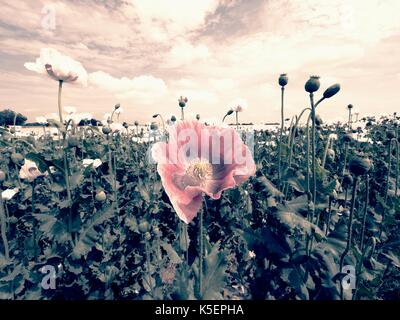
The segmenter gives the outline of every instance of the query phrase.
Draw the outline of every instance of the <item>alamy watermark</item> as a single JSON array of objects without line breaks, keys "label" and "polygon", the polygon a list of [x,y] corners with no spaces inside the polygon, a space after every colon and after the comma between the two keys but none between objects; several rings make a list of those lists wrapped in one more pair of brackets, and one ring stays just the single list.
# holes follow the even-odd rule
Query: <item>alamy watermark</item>
[{"label": "alamy watermark", "polygon": [[56,280],[57,274],[56,269],[54,266],[50,265],[46,265],[41,268],[40,267],[40,272],[45,275],[44,276],[42,279],[41,283],[41,287],[45,290],[50,290],[48,289],[55,290],[56,288]]},{"label": "alamy watermark", "polygon": [[56,9],[54,5],[48,4],[42,8],[41,13],[42,14],[41,25],[43,29],[53,31],[56,29]]},{"label": "alamy watermark", "polygon": [[351,265],[344,265],[341,271],[344,275],[345,274],[342,280],[341,281],[341,285],[344,290],[355,289],[356,289],[356,274],[355,267]]}]

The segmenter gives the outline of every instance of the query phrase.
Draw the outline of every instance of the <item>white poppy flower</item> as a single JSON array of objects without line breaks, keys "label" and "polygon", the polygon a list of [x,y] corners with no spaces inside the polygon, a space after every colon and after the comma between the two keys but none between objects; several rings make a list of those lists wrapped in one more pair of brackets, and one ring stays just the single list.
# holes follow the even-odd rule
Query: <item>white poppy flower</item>
[{"label": "white poppy flower", "polygon": [[46,74],[56,81],[60,81],[74,83],[79,83],[87,87],[87,80],[88,76],[86,71],[82,65],[77,61],[65,55],[63,55],[58,51],[54,49],[50,48],[42,48],[40,52],[40,57],[34,62],[28,62],[23,65],[29,70],[36,72],[40,74]]},{"label": "white poppy flower", "polygon": [[44,175],[47,175],[47,172],[44,174],[39,170],[35,162],[31,161],[32,160],[25,159],[24,165],[21,168],[19,173],[19,177],[22,179],[26,179],[30,182],[34,181],[37,177]]},{"label": "white poppy flower", "polygon": [[1,195],[2,199],[7,201],[12,199],[19,191],[18,187],[13,189],[8,189],[2,192]]},{"label": "white poppy flower", "polygon": [[102,165],[102,161],[99,159],[84,159],[83,161],[83,165],[84,167],[88,167],[88,166],[92,165],[95,169]]}]

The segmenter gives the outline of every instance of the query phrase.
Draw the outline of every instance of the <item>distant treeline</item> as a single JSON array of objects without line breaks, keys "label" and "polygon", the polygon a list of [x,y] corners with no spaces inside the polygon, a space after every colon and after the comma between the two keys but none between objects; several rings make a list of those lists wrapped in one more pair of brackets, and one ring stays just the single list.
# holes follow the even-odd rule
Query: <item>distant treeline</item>
[{"label": "distant treeline", "polygon": [[[39,126],[43,126],[43,124],[41,123],[35,122],[31,122],[27,123],[27,117],[10,109],[6,109],[2,111],[0,111],[0,126],[10,126],[14,125],[14,121],[15,121],[15,125],[20,126],[33,126],[31,127]],[[90,119],[92,120],[87,120],[83,121],[83,120],[77,125],[81,126],[89,124],[93,126],[100,125],[101,127],[101,122],[95,119]]]}]

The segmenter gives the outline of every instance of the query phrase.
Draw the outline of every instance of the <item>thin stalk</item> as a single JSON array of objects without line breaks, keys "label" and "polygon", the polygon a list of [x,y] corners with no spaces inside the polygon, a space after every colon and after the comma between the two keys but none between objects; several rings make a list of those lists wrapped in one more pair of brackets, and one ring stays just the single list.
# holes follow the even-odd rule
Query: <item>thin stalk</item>
[{"label": "thin stalk", "polygon": [[[351,244],[352,240],[352,231],[353,221],[354,211],[356,199],[356,193],[358,182],[358,178],[357,175],[354,179],[352,193],[352,201],[349,220],[348,225],[348,234],[346,246],[344,251],[341,256],[340,261],[340,272],[342,272],[344,264],[344,260],[350,249]],[[343,287],[341,283],[340,290],[340,295],[342,301],[343,299]]]},{"label": "thin stalk", "polygon": [[183,122],[184,118],[184,107],[181,107],[181,119]]},{"label": "thin stalk", "polygon": [[366,196],[364,212],[362,223],[361,239],[360,250],[362,253],[364,248],[365,235],[365,231],[366,219],[368,210],[369,198],[369,175],[367,175],[366,178]]},{"label": "thin stalk", "polygon": [[322,168],[326,167],[325,166],[327,154],[331,141],[331,135],[329,135],[327,140],[325,148],[323,157],[322,162]]},{"label": "thin stalk", "polygon": [[312,131],[311,142],[312,164],[312,175],[313,179],[312,188],[312,197],[313,205],[312,218],[311,222],[313,223],[315,213],[316,197],[316,148],[315,144],[316,136],[316,116],[314,102],[314,97],[313,93],[310,93],[310,103],[311,107],[312,123]]},{"label": "thin stalk", "polygon": [[33,227],[33,235],[34,253],[34,260],[37,261],[38,252],[37,251],[38,248],[37,237],[38,230],[36,218],[34,217],[35,211],[35,201],[36,203],[35,194],[35,184],[36,186],[35,179],[32,183],[32,188],[31,205],[32,209]]},{"label": "thin stalk", "polygon": [[[69,175],[69,169],[67,157],[67,152],[65,148],[65,145],[66,135],[64,132],[62,135],[63,157],[64,175],[66,186],[68,205],[69,214],[68,215],[68,231],[71,235],[72,240],[73,242],[72,225],[72,199],[70,186]],[[63,82],[62,80],[59,81],[58,98],[58,106],[59,116],[61,124],[64,124],[63,120],[62,111],[62,105],[61,101]],[[59,131],[59,135],[61,139],[61,135]]]},{"label": "thin stalk", "polygon": [[333,197],[329,196],[328,213],[328,219],[326,228],[325,232],[325,236],[329,236],[328,235],[330,229],[330,225],[332,212],[331,207],[332,209],[332,198]]},{"label": "thin stalk", "polygon": [[236,120],[236,128],[238,132],[239,130],[239,124],[238,117],[238,113],[236,110],[235,114]]},{"label": "thin stalk", "polygon": [[344,176],[346,170],[347,164],[347,159],[349,146],[347,142],[345,142],[345,150],[344,163],[342,172],[342,176]]},{"label": "thin stalk", "polygon": [[1,191],[0,194],[0,223],[1,235],[4,248],[5,259],[8,261],[10,258],[9,249],[9,245],[7,237],[7,221],[4,209],[3,198],[2,200]]},{"label": "thin stalk", "polygon": [[281,89],[281,124],[279,137],[278,156],[278,188],[280,191],[281,187],[281,164],[282,158],[281,160],[282,154],[282,144],[283,140],[284,120],[284,86],[282,86]]}]

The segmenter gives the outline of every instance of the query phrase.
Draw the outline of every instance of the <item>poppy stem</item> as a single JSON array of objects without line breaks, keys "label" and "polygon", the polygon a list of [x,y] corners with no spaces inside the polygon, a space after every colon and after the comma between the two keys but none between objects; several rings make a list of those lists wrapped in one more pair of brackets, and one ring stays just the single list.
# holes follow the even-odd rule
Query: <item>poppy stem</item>
[{"label": "poppy stem", "polygon": [[[353,219],[355,206],[356,198],[356,194],[358,182],[358,178],[357,175],[354,179],[352,193],[352,202],[350,211],[350,215],[348,225],[348,234],[347,241],[345,249],[340,258],[340,267],[339,272],[342,272],[344,264],[344,260],[350,249],[351,244],[352,240],[352,235]],[[343,299],[343,286],[341,283],[340,288],[340,297],[342,301]]]},{"label": "poppy stem", "polygon": [[238,113],[236,110],[235,114],[236,118],[236,128],[238,132],[239,130],[239,124],[238,117]]},{"label": "poppy stem", "polygon": [[2,196],[0,191],[0,221],[1,227],[0,225],[1,231],[1,235],[4,247],[5,257],[6,260],[8,261],[10,257],[9,254],[9,246],[7,238],[7,225],[6,216],[5,214],[3,201]]},{"label": "poppy stem", "polygon": [[62,113],[61,100],[62,90],[63,82],[61,79],[59,82],[58,99],[58,106],[59,116],[61,124],[63,124],[63,118]]},{"label": "poppy stem", "polygon": [[360,251],[363,252],[364,247],[365,235],[366,217],[367,217],[369,200],[369,175],[367,175],[366,178],[366,196],[364,212],[362,223],[361,242],[360,247]]},{"label": "poppy stem", "polygon": [[278,157],[278,188],[280,191],[281,187],[281,171],[282,143],[283,138],[284,122],[284,86],[282,86],[281,89],[281,124],[279,138]]},{"label": "poppy stem", "polygon": [[200,210],[199,223],[199,298],[202,299],[203,293],[203,282],[202,284],[203,278],[203,262],[204,248],[203,241],[204,243],[203,234],[203,219],[204,219],[203,215],[204,211],[208,212],[207,202],[205,196],[204,198],[204,203],[205,205],[203,210]]},{"label": "poppy stem", "polygon": [[[70,186],[69,175],[69,169],[67,156],[67,152],[65,148],[66,133],[65,130],[62,134],[63,140],[62,139],[63,145],[63,157],[64,175],[66,187],[68,203],[68,208],[69,212],[68,217],[68,231],[71,235],[71,239],[73,244],[74,244],[74,236],[72,232],[72,199]],[[62,110],[62,105],[61,101],[63,81],[61,80],[59,81],[58,100],[58,108],[60,120],[61,124],[64,125],[63,121]],[[61,139],[61,134],[59,130],[59,135]]]},{"label": "poppy stem", "polygon": [[184,118],[184,109],[185,108],[181,107],[181,119],[183,122]]}]

